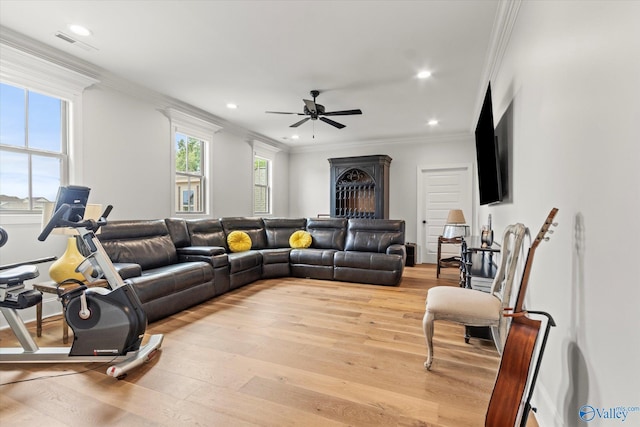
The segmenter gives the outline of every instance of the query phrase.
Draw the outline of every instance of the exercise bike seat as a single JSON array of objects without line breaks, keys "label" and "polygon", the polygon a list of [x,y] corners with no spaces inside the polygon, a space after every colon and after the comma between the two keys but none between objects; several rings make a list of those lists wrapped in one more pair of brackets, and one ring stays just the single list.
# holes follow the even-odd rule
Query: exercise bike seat
[{"label": "exercise bike seat", "polygon": [[25,265],[17,267],[11,268],[4,271],[0,271],[0,285],[7,285],[11,286],[20,284],[27,280],[33,279],[39,276],[39,272],[37,266],[33,265]]}]

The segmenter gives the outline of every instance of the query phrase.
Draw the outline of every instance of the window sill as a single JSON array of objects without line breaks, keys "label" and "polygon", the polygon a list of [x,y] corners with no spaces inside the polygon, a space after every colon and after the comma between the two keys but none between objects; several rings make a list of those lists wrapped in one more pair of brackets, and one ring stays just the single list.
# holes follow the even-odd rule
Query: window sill
[{"label": "window sill", "polygon": [[40,213],[35,214],[23,213],[0,213],[0,224],[7,225],[41,225],[42,221],[42,214]]}]

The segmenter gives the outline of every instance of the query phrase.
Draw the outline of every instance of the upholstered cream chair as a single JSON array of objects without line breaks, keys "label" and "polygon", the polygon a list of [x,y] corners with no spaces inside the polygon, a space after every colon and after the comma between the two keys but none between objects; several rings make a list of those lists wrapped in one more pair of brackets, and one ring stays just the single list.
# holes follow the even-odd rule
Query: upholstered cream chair
[{"label": "upholstered cream chair", "polygon": [[507,227],[504,232],[500,256],[500,263],[489,293],[472,289],[448,286],[439,286],[432,288],[428,291],[426,303],[426,310],[423,320],[423,326],[427,347],[427,359],[424,365],[426,369],[430,369],[433,359],[433,346],[434,320],[445,320],[459,323],[470,326],[491,326],[492,335],[498,351],[501,352],[507,335],[508,320],[503,317],[504,308],[508,307],[514,280],[526,230],[524,224],[514,224]]}]

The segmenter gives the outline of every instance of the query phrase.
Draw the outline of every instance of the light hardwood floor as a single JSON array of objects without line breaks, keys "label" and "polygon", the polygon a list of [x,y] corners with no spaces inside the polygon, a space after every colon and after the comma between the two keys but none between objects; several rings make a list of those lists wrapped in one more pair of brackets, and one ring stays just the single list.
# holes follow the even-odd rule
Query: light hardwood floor
[{"label": "light hardwood floor", "polygon": [[[291,278],[259,281],[151,325],[146,332],[166,334],[160,356],[119,381],[105,375],[105,367],[97,364],[0,365],[0,383],[37,379],[0,386],[0,423],[4,426],[126,425],[209,426],[482,426],[500,358],[491,343],[473,339],[465,345],[462,326],[439,321],[434,331],[435,356],[432,372],[423,368],[426,351],[421,325],[427,288],[437,285],[457,286],[455,274],[436,280],[434,266],[422,265],[406,269],[399,288]],[[40,345],[62,346],[59,318],[46,319]],[[10,331],[0,332],[0,346],[16,345]],[[35,324],[28,326],[35,337]],[[528,426],[537,425],[531,416]]]}]

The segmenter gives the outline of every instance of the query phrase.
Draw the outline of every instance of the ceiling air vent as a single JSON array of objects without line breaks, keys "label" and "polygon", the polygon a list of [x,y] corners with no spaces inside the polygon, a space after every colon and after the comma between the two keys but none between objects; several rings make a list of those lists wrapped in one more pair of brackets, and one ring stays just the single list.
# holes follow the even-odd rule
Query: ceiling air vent
[{"label": "ceiling air vent", "polygon": [[54,35],[58,38],[64,41],[80,48],[86,51],[94,51],[98,50],[98,49],[88,44],[78,40],[69,35],[64,33],[60,31],[57,31]]}]

